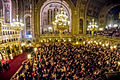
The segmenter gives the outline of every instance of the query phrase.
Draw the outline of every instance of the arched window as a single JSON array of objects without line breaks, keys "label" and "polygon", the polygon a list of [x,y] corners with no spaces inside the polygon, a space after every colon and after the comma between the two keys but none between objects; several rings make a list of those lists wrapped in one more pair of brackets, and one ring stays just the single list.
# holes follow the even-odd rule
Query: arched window
[{"label": "arched window", "polygon": [[13,33],[14,35],[14,30]]},{"label": "arched window", "polygon": [[25,20],[26,26],[26,35],[31,35],[32,31],[31,33],[31,27],[30,20],[30,16],[27,16]]},{"label": "arched window", "polygon": [[9,36],[9,32],[8,30],[8,34]]}]

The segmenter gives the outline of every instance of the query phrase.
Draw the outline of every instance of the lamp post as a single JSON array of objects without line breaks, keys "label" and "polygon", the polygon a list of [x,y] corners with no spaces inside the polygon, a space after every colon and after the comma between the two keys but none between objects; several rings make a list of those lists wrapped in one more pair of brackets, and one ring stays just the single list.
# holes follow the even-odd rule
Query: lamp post
[{"label": "lamp post", "polygon": [[97,31],[98,27],[97,24],[93,18],[91,23],[90,21],[90,23],[87,30],[91,31],[92,37],[94,35],[94,31]]}]

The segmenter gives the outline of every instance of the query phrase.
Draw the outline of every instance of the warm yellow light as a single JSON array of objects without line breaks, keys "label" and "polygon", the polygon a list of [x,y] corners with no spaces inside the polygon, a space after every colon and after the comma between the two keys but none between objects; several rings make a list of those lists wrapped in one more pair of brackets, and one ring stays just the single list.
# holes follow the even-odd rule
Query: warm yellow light
[{"label": "warm yellow light", "polygon": [[97,45],[98,45],[97,41],[96,44]]},{"label": "warm yellow light", "polygon": [[103,28],[99,28],[100,31],[103,31],[105,29]]},{"label": "warm yellow light", "polygon": [[71,39],[69,39],[69,42],[71,42]]},{"label": "warm yellow light", "polygon": [[85,44],[85,41],[82,43]]},{"label": "warm yellow light", "polygon": [[26,43],[22,43],[21,46],[24,46],[25,44]]},{"label": "warm yellow light", "polygon": [[60,42],[60,40],[57,41]]},{"label": "warm yellow light", "polygon": [[37,48],[34,48],[35,53],[37,50]]},{"label": "warm yellow light", "polygon": [[107,46],[109,46],[108,42],[106,45]]},{"label": "warm yellow light", "polygon": [[49,40],[46,41],[49,42]]},{"label": "warm yellow light", "polygon": [[120,66],[120,61],[118,61],[118,66]]},{"label": "warm yellow light", "polygon": [[70,23],[69,19],[68,18],[68,17],[63,10],[62,6],[61,9],[60,14],[59,11],[55,17],[55,21],[53,21],[54,28],[55,27],[57,27],[55,28],[59,30],[62,29],[62,30],[65,29],[63,30],[67,29]]},{"label": "warm yellow light", "polygon": [[47,40],[45,39],[42,41],[47,42]]},{"label": "warm yellow light", "polygon": [[106,45],[103,44],[102,46],[104,47]]},{"label": "warm yellow light", "polygon": [[90,41],[90,43],[93,43],[93,41]]},{"label": "warm yellow light", "polygon": [[88,41],[88,44],[90,44],[90,41]]},{"label": "warm yellow light", "polygon": [[96,43],[96,41],[93,42]]},{"label": "warm yellow light", "polygon": [[40,41],[43,42],[43,40]]},{"label": "warm yellow light", "polygon": [[114,48],[117,48],[117,46],[114,46]]},{"label": "warm yellow light", "polygon": [[99,42],[100,45],[103,43]]},{"label": "warm yellow light", "polygon": [[77,40],[76,44],[79,44]]},{"label": "warm yellow light", "polygon": [[23,50],[19,51],[22,53],[23,53]]},{"label": "warm yellow light", "polygon": [[51,41],[51,37],[49,40]]},{"label": "warm yellow light", "polygon": [[49,30],[52,30],[52,27],[48,27]]},{"label": "warm yellow light", "polygon": [[112,49],[113,49],[113,46],[109,47]]},{"label": "warm yellow light", "polygon": [[9,47],[12,48],[12,46]]},{"label": "warm yellow light", "polygon": [[66,40],[63,41],[66,42]]},{"label": "warm yellow light", "polygon": [[31,59],[31,54],[29,54],[27,55],[28,59]]},{"label": "warm yellow light", "polygon": [[30,46],[33,44],[29,43]]}]

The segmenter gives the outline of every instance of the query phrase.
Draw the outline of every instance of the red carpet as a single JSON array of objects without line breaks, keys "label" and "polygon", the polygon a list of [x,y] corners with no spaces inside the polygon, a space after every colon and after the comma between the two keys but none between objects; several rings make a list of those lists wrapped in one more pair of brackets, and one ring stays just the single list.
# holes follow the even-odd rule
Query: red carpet
[{"label": "red carpet", "polygon": [[9,61],[9,62],[11,69],[7,71],[0,73],[0,80],[10,80],[10,78],[14,75],[21,65],[23,61],[27,59],[27,53],[23,53],[25,54],[20,54],[20,55],[15,57],[14,59]]}]

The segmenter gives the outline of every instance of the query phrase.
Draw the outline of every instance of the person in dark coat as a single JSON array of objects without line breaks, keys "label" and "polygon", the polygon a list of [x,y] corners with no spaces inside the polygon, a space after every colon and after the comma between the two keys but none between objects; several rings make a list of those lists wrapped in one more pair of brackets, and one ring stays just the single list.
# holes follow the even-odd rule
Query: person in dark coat
[{"label": "person in dark coat", "polygon": [[6,61],[6,65],[7,69],[11,69],[10,68],[8,61]]},{"label": "person in dark coat", "polygon": [[3,69],[6,71],[8,71],[6,64],[3,63]]},{"label": "person in dark coat", "polygon": [[0,60],[0,72],[3,72],[2,63]]}]

